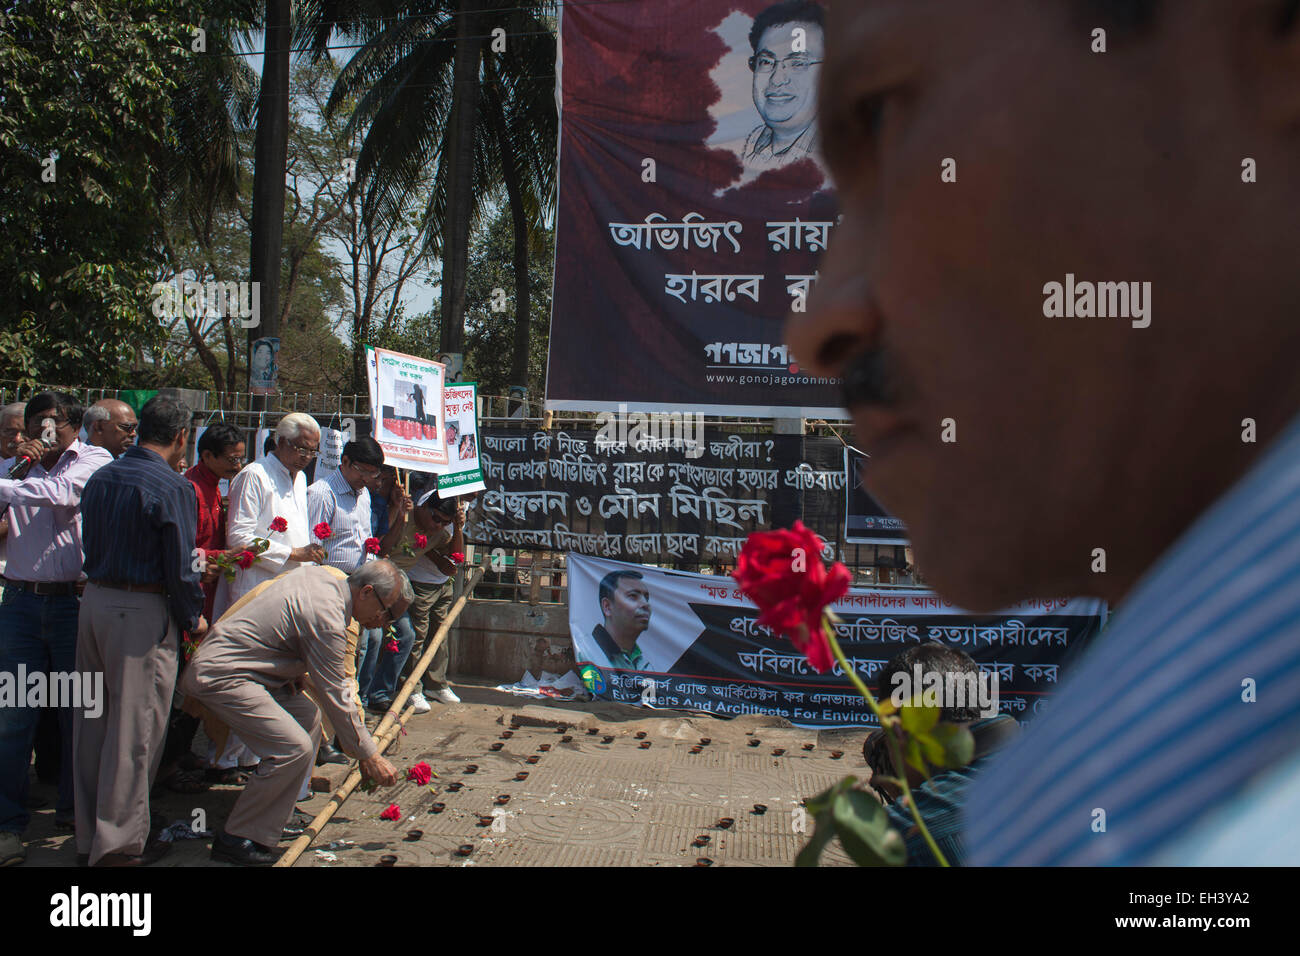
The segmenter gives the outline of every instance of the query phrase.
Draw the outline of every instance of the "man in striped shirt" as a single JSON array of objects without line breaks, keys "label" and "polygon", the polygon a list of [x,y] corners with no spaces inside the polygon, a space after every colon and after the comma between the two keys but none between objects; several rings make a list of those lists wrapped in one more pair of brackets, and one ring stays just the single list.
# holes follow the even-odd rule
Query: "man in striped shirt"
[{"label": "man in striped shirt", "polygon": [[1296,863],[1300,847],[1282,838],[1300,804],[1300,397],[1294,210],[1299,206],[1300,0],[1165,4],[1152,0],[1071,0],[1061,3],[879,0],[835,5],[829,19],[820,109],[823,147],[844,210],[805,312],[792,314],[786,336],[804,375],[841,377],[872,495],[908,525],[918,564],[940,594],[973,612],[991,612],[1021,599],[1095,594],[1118,608],[1109,627],[1077,662],[1050,706],[970,787],[964,841],[971,864]]}]

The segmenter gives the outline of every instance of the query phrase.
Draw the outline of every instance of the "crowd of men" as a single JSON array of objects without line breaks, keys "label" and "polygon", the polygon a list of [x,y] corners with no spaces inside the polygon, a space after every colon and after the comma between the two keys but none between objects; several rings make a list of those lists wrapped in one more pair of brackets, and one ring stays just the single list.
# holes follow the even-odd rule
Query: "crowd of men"
[{"label": "crowd of men", "polygon": [[[309,414],[286,414],[277,425],[264,458],[248,464],[244,432],[225,421],[206,428],[186,469],[193,413],[172,398],[156,397],[139,409],[111,398],[84,409],[71,394],[48,390],[0,414],[0,567],[5,583],[0,608],[0,673],[43,676],[47,688],[76,688],[79,694],[0,707],[0,867],[25,861],[23,836],[31,817],[29,770],[35,750],[38,778],[59,784],[54,825],[75,832],[80,863],[93,866],[133,866],[155,862],[172,846],[151,829],[149,797],[155,786],[192,794],[218,783],[245,788],[213,843],[213,858],[246,865],[267,865],[276,859],[275,844],[306,823],[294,804],[308,795],[314,765],[357,758],[365,775],[383,785],[396,783],[396,770],[378,753],[363,716],[387,711],[449,609],[463,538],[464,504],[439,497],[433,476],[409,476],[405,487],[373,437],[359,437],[343,446],[340,466],[307,484],[321,445],[321,427]],[[458,699],[447,683],[447,647],[444,641],[411,701],[419,713]],[[205,757],[192,752],[200,725],[209,740]]]}]

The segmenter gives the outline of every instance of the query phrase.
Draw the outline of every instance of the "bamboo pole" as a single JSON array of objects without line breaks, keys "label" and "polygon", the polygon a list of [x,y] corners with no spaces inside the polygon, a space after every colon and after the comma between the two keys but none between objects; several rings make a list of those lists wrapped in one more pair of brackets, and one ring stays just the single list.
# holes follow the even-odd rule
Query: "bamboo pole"
[{"label": "bamboo pole", "polygon": [[[400,718],[396,717],[415,689],[466,603],[483,572],[482,568],[474,567],[467,574],[464,592],[453,606],[432,640],[428,643],[421,658],[373,734],[381,755],[413,715],[414,707],[406,707]],[[278,867],[289,867],[304,852],[361,781],[360,768],[354,768],[344,782],[331,797],[327,805],[274,865]]]},{"label": "bamboo pole", "polygon": [[[308,848],[324,827],[360,783],[363,775],[358,767],[354,767],[344,782],[332,795],[328,804],[318,813],[304,833],[295,840],[286,851],[272,866],[276,867],[291,867]],[[414,713],[414,706],[407,708],[400,721],[391,725],[387,733],[375,736],[379,756],[383,753],[399,735],[404,725]]]}]

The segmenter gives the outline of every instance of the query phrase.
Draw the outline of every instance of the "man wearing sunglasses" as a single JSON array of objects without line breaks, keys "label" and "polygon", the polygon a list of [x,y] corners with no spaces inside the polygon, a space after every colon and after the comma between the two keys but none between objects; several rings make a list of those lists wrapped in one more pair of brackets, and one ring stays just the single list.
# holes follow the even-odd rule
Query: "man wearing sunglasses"
[{"label": "man wearing sunglasses", "polygon": [[83,421],[88,444],[105,448],[115,459],[120,458],[127,448],[135,443],[138,424],[136,415],[129,404],[116,399],[102,399],[86,410]]},{"label": "man wearing sunglasses", "polygon": [[[412,493],[416,503],[412,516],[403,531],[402,546],[394,551],[393,559],[410,576],[415,596],[408,615],[413,644],[404,658],[395,661],[403,679],[409,677],[422,655],[427,640],[436,633],[452,604],[454,580],[457,566],[448,556],[465,550],[464,536],[465,504],[458,498],[440,498],[434,476],[421,476],[418,484],[412,480]],[[444,641],[422,678],[421,691],[410,698],[418,713],[424,713],[430,698],[449,705],[461,701],[448,684],[449,644]],[[391,669],[378,671],[370,689],[370,707],[386,709],[385,699],[390,699],[398,684],[398,674]]]}]

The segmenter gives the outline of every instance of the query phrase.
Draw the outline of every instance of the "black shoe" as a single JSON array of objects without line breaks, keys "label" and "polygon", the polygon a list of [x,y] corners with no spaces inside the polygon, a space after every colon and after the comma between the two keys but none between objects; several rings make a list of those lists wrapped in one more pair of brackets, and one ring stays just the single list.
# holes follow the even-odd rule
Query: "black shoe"
[{"label": "black shoe", "polygon": [[317,766],[325,764],[347,764],[350,762],[349,758],[338,749],[328,742],[323,742],[319,747],[315,762]]},{"label": "black shoe", "polygon": [[268,866],[273,864],[279,856],[267,847],[250,840],[227,835],[223,833],[217,833],[214,837],[210,858],[214,860],[245,866]]},{"label": "black shoe", "polygon": [[118,853],[106,853],[93,865],[97,867],[128,867],[147,866],[157,862],[169,853],[172,848],[172,843],[159,840],[152,835],[140,855],[130,855]]},{"label": "black shoe", "polygon": [[290,818],[283,828],[282,839],[295,839],[303,834],[312,822],[313,818],[295,808]]}]

